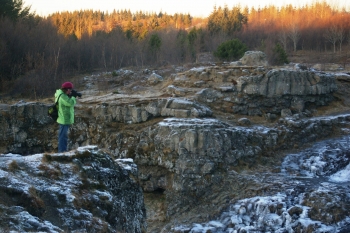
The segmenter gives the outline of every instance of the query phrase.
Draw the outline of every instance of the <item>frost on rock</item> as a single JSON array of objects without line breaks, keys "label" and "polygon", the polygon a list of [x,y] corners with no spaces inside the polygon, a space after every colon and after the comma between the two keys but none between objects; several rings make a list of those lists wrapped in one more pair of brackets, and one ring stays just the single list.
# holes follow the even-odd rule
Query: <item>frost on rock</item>
[{"label": "frost on rock", "polygon": [[124,161],[128,165],[123,167],[114,162],[111,157],[94,146],[86,146],[65,153],[47,154],[38,154],[26,156],[4,155],[0,156],[0,231],[33,232],[84,232],[88,231],[95,232],[144,232],[146,228],[144,202],[141,188],[129,175],[129,167],[133,167],[133,171],[137,176],[137,167],[133,165],[132,161]]},{"label": "frost on rock", "polygon": [[283,162],[280,176],[285,176],[284,184],[290,187],[274,195],[258,196],[239,200],[232,204],[217,218],[204,223],[195,223],[191,225],[181,225],[173,227],[171,232],[180,232],[181,229],[186,229],[186,232],[213,232],[217,233],[254,232],[273,232],[278,233],[309,232],[324,233],[347,232],[350,221],[350,198],[348,194],[348,186],[350,170],[349,158],[347,152],[349,149],[349,136],[345,136],[340,138],[322,141],[309,148],[294,154],[290,154],[286,156]]}]

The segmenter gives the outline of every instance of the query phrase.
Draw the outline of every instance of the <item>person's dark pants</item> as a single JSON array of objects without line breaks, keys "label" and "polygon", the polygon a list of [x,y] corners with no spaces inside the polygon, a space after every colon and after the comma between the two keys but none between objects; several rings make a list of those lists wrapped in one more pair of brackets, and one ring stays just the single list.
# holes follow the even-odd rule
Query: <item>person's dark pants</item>
[{"label": "person's dark pants", "polygon": [[68,134],[69,126],[71,125],[65,125],[59,124],[58,142],[58,152],[63,152],[67,151],[68,139]]}]

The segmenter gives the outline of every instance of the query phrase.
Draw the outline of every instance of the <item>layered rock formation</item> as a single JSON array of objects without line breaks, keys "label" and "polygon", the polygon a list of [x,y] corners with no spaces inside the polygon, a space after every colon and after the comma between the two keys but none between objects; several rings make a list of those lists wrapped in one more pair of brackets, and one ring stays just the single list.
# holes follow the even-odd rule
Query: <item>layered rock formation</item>
[{"label": "layered rock formation", "polygon": [[[176,232],[175,222],[187,223],[205,221],[221,214],[229,205],[237,200],[258,195],[273,195],[281,189],[281,184],[274,184],[275,176],[267,175],[259,179],[261,171],[271,174],[280,172],[279,166],[284,151],[299,148],[324,138],[348,133],[350,116],[346,114],[329,117],[311,117],[318,107],[332,103],[337,86],[335,76],[330,74],[261,67],[240,67],[229,65],[220,67],[216,66],[196,68],[169,76],[162,81],[158,76],[157,83],[149,81],[150,88],[159,91],[162,95],[151,97],[121,94],[109,94],[104,96],[83,98],[76,108],[76,122],[70,130],[70,148],[88,145],[96,145],[117,158],[132,158],[138,166],[139,174],[137,181],[144,191],[149,227],[148,232]],[[57,150],[57,125],[52,123],[46,116],[47,105],[40,103],[19,103],[14,105],[2,106],[0,120],[3,134],[0,139],[1,153],[13,153],[28,154]],[[250,116],[266,116],[258,123],[247,123]],[[238,120],[237,116],[247,118]]]},{"label": "layered rock formation", "polygon": [[214,109],[231,113],[249,115],[263,115],[267,113],[280,114],[283,109],[291,109],[294,113],[301,112],[313,106],[325,106],[333,100],[332,94],[337,90],[334,75],[304,71],[284,70],[278,69],[266,70],[262,67],[229,67],[224,70],[213,67],[205,67],[198,69],[193,69],[182,74],[178,74],[174,79],[174,83],[181,87],[190,86],[194,87],[199,86],[203,88],[195,94],[195,99],[199,101],[207,104]]},{"label": "layered rock formation", "polygon": [[[250,98],[249,95],[253,89],[252,84],[245,89],[248,97],[234,98],[241,104],[233,105],[229,111],[226,104],[234,97],[227,97],[226,92],[220,92],[213,89],[203,89],[195,95],[196,102],[189,99],[172,98],[143,101],[133,105],[129,104],[105,103],[98,104],[94,106],[86,108],[82,106],[77,107],[77,112],[76,123],[73,127],[72,137],[74,141],[75,146],[91,144],[99,144],[100,146],[110,148],[114,147],[110,137],[116,137],[106,135],[105,129],[113,131],[108,125],[114,125],[117,123],[132,124],[146,122],[163,117],[192,118],[195,117],[213,117],[213,111],[208,107],[199,102],[203,102],[211,106],[217,111],[224,108],[227,112],[231,113],[236,110],[249,115],[251,113],[261,115],[263,110],[268,108],[271,110],[263,115],[270,117],[273,114],[278,115],[278,109],[283,114],[288,108],[290,116],[298,106],[302,106],[298,111],[305,108],[305,101],[309,101],[316,104],[325,105],[334,97],[330,94],[324,94],[334,89],[324,87],[325,90],[321,92],[321,88],[317,89],[321,94],[307,97],[301,97],[297,95],[288,95],[289,102],[280,95],[273,99],[265,99],[260,105],[256,98]],[[40,103],[19,103],[11,106],[4,106],[0,117],[2,130],[3,134],[0,137],[0,147],[3,153],[11,152],[23,154],[36,153],[44,151],[51,151],[57,148],[56,134],[57,128],[57,124],[53,124],[52,120],[46,115],[47,105]],[[247,103],[248,99],[256,102]],[[329,78],[331,84],[335,81]],[[223,104],[218,104],[221,100]],[[286,83],[287,87],[290,83]]]}]

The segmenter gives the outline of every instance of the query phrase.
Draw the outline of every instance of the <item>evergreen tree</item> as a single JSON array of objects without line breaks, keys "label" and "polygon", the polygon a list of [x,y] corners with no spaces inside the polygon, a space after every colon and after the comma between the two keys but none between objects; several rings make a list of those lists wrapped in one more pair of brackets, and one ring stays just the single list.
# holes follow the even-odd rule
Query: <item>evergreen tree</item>
[{"label": "evergreen tree", "polygon": [[187,36],[188,41],[189,45],[189,48],[192,59],[195,59],[196,55],[195,47],[195,43],[197,39],[198,36],[196,27],[192,28],[194,29],[191,29]]},{"label": "evergreen tree", "polygon": [[247,16],[242,13],[239,7],[235,7],[231,10],[230,11],[226,5],[223,9],[220,6],[217,10],[214,6],[214,10],[208,18],[208,30],[212,35],[217,33],[222,32],[227,35],[231,35],[235,32],[241,30],[244,24],[247,24]]},{"label": "evergreen tree", "polygon": [[273,53],[274,51],[274,54],[276,65],[280,65],[287,64],[289,63],[287,54],[283,48],[278,42],[275,47]]},{"label": "evergreen tree", "polygon": [[7,17],[14,21],[16,21],[21,18],[25,18],[30,16],[34,16],[31,14],[30,13],[30,6],[26,7],[24,6],[24,2],[21,0],[0,0],[0,17]]},{"label": "evergreen tree", "polygon": [[149,41],[149,47],[152,57],[156,59],[158,62],[158,53],[159,53],[162,42],[160,36],[157,34],[152,34]]},{"label": "evergreen tree", "polygon": [[237,59],[243,56],[247,49],[246,45],[241,42],[241,41],[237,39],[235,39],[228,41],[224,42],[218,46],[217,50],[214,53],[215,56],[222,60],[228,60]]},{"label": "evergreen tree", "polygon": [[187,32],[184,30],[179,30],[176,37],[177,50],[178,54],[179,57],[181,62],[185,61],[186,57],[186,40]]}]

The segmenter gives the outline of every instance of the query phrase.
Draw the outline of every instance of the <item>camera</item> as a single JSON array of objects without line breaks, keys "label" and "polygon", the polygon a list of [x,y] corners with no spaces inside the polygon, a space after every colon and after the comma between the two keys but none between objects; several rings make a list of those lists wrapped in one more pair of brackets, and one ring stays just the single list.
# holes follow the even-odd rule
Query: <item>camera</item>
[{"label": "camera", "polygon": [[71,96],[76,97],[82,97],[82,94],[73,89],[71,92]]}]

